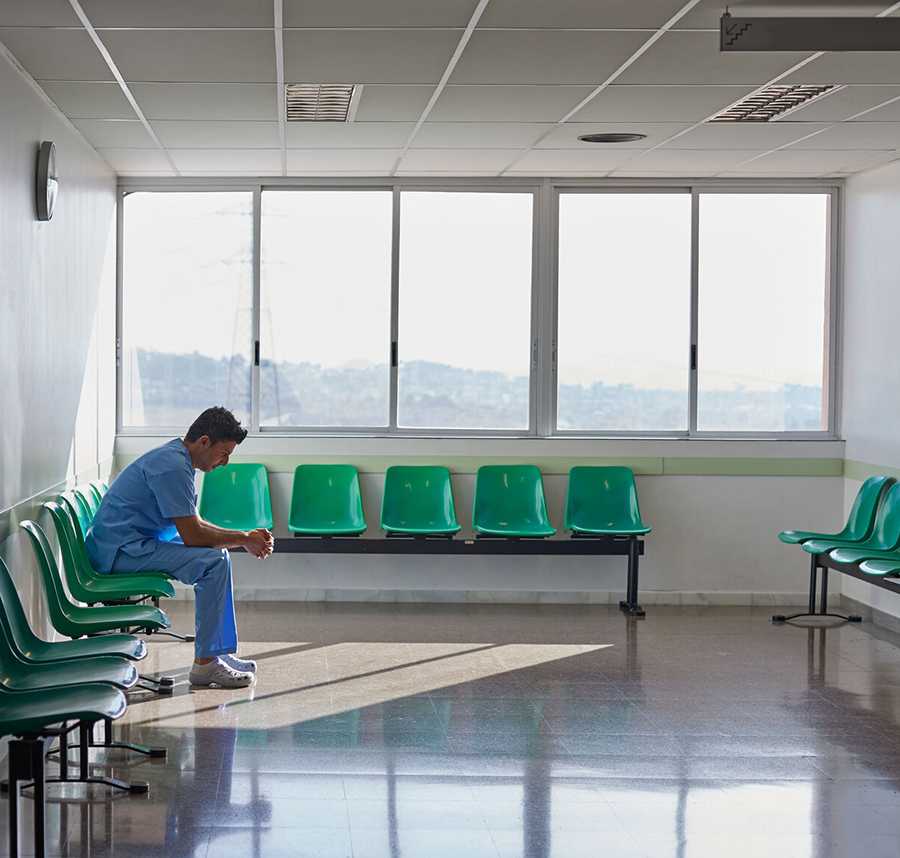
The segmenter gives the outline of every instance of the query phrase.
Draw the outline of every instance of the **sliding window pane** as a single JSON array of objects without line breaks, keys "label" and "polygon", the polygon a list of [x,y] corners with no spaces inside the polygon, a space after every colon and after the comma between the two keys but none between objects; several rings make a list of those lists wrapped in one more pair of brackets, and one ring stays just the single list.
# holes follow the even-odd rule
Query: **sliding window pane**
[{"label": "sliding window pane", "polygon": [[260,425],[265,426],[330,427],[384,427],[388,425],[392,207],[391,191],[265,191],[262,196]]},{"label": "sliding window pane", "polygon": [[560,430],[609,431],[685,431],[688,427],[688,406],[690,298],[691,197],[685,193],[563,193],[559,203],[558,396],[557,425]]},{"label": "sliding window pane", "polygon": [[400,249],[398,424],[406,428],[526,430],[529,425],[529,385],[532,266],[532,225],[533,197],[532,193],[406,192],[401,196]]},{"label": "sliding window pane", "polygon": [[186,428],[202,410],[213,405],[226,405],[245,423],[249,420],[252,306],[252,195],[248,192],[166,193],[136,192],[125,195],[123,214],[123,347],[121,421],[124,427]]},{"label": "sliding window pane", "polygon": [[699,316],[698,429],[710,431],[820,431],[828,427],[823,396],[826,363],[824,340],[828,270],[829,197],[825,194],[730,194],[706,193],[700,199],[699,266]]}]

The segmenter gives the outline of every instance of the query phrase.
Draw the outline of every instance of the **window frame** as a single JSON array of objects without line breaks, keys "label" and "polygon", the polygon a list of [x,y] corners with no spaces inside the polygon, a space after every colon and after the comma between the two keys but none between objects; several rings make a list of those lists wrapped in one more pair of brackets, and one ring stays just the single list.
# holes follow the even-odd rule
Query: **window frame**
[{"label": "window frame", "polygon": [[[185,426],[122,426],[123,381],[122,366],[124,197],[133,192],[191,192],[246,191],[253,195],[252,278],[253,308],[251,354],[260,334],[261,262],[261,194],[267,190],[391,191],[393,212],[391,262],[390,328],[386,344],[389,360],[389,425],[368,427],[259,427],[260,368],[254,360],[251,366],[251,422],[248,433],[254,437],[350,437],[598,439],[796,440],[837,440],[839,401],[839,344],[841,292],[842,179],[640,179],[520,177],[472,178],[262,178],[251,177],[187,179],[122,177],[117,187],[116,269],[116,433],[125,436],[169,437],[183,433]],[[697,368],[689,363],[689,425],[687,431],[567,430],[557,429],[557,388],[559,199],[562,193],[687,193],[691,195],[691,261],[689,350],[698,345],[699,225],[699,198],[701,193],[824,193],[828,198],[827,269],[824,344],[823,401],[826,429],[812,432],[714,432],[697,430]],[[391,343],[399,343],[399,311],[400,201],[403,191],[460,192],[527,192],[533,196],[529,398],[529,426],[522,430],[420,428],[410,429],[397,427],[398,368],[390,359]]]}]

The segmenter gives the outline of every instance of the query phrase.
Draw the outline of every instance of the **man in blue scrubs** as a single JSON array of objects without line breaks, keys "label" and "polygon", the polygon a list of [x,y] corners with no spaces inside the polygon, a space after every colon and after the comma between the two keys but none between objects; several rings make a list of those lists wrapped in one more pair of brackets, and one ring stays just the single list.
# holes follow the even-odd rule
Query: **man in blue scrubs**
[{"label": "man in blue scrubs", "polygon": [[273,551],[273,535],[265,528],[247,532],[219,528],[198,517],[194,470],[209,471],[228,463],[229,457],[248,432],[228,409],[216,407],[205,410],[190,427],[184,439],[175,439],[142,455],[119,474],[105,495],[84,542],[95,570],[110,573],[121,572],[164,571],[181,582],[194,586],[196,623],[195,660],[189,675],[192,686],[242,687],[253,683],[257,663],[236,657],[237,635],[232,590],[232,568],[228,548],[242,547],[262,560]]}]

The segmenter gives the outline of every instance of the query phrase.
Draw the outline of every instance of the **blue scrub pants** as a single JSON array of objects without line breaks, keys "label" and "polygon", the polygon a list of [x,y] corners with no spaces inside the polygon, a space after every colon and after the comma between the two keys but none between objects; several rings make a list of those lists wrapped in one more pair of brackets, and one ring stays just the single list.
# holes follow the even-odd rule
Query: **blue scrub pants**
[{"label": "blue scrub pants", "polygon": [[208,658],[237,652],[237,636],[232,587],[232,566],[228,550],[185,546],[179,542],[157,542],[151,553],[135,558],[119,550],[111,571],[132,573],[150,571],[163,571],[182,583],[192,585],[195,593],[195,652],[197,658]]}]

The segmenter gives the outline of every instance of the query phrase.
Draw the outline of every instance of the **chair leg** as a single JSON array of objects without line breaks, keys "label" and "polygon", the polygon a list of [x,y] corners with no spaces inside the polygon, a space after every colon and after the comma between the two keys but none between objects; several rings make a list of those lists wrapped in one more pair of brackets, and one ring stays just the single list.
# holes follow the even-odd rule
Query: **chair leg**
[{"label": "chair leg", "polygon": [[639,564],[639,544],[636,537],[629,537],[626,595],[626,599],[618,604],[620,609],[630,616],[645,617],[645,612],[638,602]]},{"label": "chair leg", "polygon": [[28,778],[27,772],[21,771],[23,754],[25,750],[26,743],[21,740],[10,740],[8,747],[8,786],[9,794],[8,821],[9,855],[13,858],[19,858],[19,848],[18,844],[20,819],[19,808],[19,800],[20,796],[19,781]]},{"label": "chair leg", "polygon": [[158,635],[171,637],[183,642],[195,642],[195,635],[191,634],[182,634],[167,630],[148,630],[145,632],[150,635]]},{"label": "chair leg", "polygon": [[34,834],[34,852],[35,858],[45,858],[45,816],[46,806],[45,783],[45,770],[44,743],[42,739],[31,743],[31,775],[33,780]]},{"label": "chair leg", "polygon": [[[859,623],[863,620],[859,615],[845,615],[828,611],[828,568],[819,566],[819,555],[811,555],[808,606],[808,610],[790,615],[773,614],[771,621],[778,624],[801,618],[810,617],[818,618],[823,617],[839,619],[851,623]],[[816,595],[817,573],[821,567],[822,572],[821,581],[820,609],[816,611]]]},{"label": "chair leg", "polygon": [[113,741],[112,736],[112,721],[107,718],[103,718],[103,742],[96,742],[93,733],[93,729],[91,729],[89,747],[104,749],[119,749],[132,751],[153,758],[165,758],[167,755],[167,749],[163,747],[154,747],[125,742]]}]

